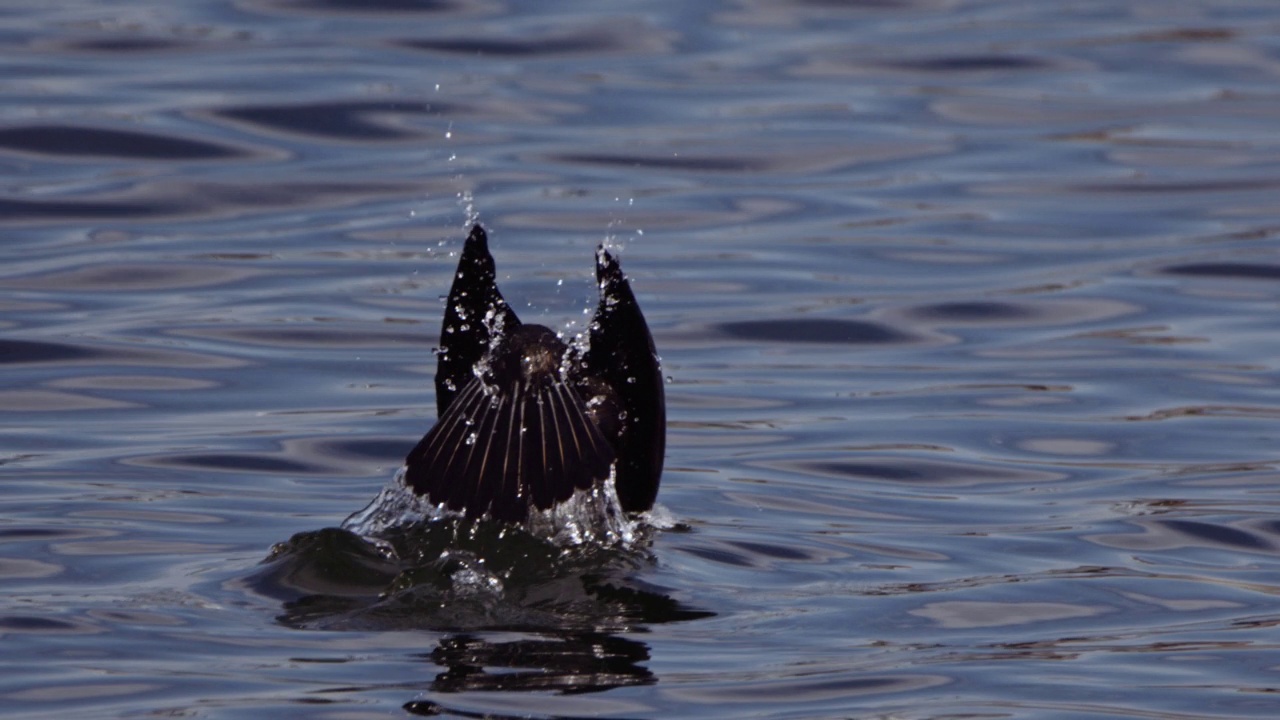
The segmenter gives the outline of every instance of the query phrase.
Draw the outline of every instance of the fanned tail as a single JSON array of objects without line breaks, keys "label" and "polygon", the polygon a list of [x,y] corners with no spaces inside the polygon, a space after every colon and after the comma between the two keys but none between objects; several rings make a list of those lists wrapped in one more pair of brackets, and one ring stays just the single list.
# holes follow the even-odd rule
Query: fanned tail
[{"label": "fanned tail", "polygon": [[524,521],[532,507],[542,511],[570,498],[576,490],[585,490],[608,479],[615,453],[590,420],[576,391],[562,383],[516,383],[506,388],[488,388],[476,377],[459,392],[451,406],[406,458],[405,483],[432,502],[471,518],[489,517],[510,522]]}]

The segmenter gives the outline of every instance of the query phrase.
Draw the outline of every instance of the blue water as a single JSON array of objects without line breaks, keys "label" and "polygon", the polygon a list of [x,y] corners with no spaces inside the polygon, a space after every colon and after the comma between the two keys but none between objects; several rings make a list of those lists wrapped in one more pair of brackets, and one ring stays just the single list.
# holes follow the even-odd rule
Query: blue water
[{"label": "blue water", "polygon": [[[1280,247],[1280,7],[1272,2],[972,2],[964,0],[579,4],[388,0],[246,0],[242,2],[39,3],[0,9],[0,701],[4,717],[362,717],[1152,718],[1273,718],[1280,686]],[[336,528],[378,494],[434,418],[432,349],[467,222],[488,227],[502,290],[524,319],[578,331],[594,301],[593,248],[616,247],[663,356],[670,432],[659,509],[632,546],[562,548],[516,533],[424,531],[366,545]]]}]

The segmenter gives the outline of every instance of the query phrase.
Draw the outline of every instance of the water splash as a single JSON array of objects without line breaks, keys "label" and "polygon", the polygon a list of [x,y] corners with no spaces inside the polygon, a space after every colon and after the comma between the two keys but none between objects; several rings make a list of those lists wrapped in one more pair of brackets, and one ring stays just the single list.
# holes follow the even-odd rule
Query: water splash
[{"label": "water splash", "polygon": [[[546,510],[531,509],[528,518],[518,525],[517,529],[562,548],[589,546],[627,549],[635,547],[644,541],[647,514],[632,518],[621,509],[612,474],[605,482],[588,489],[576,491],[569,499]],[[339,527],[373,541],[392,531],[420,523],[454,523],[460,531],[466,524],[462,514],[433,503],[412,491],[405,483],[405,468],[401,467],[391,482],[364,508],[346,518]]]},{"label": "water splash", "polygon": [[476,208],[472,192],[469,190],[462,190],[457,193],[458,203],[463,208],[465,215],[463,226],[464,231],[469,231],[471,227],[479,222],[479,213]]},{"label": "water splash", "polygon": [[439,520],[449,516],[443,505],[437,505],[411,491],[404,483],[406,468],[400,467],[391,483],[380,491],[367,506],[347,517],[340,525],[341,529],[349,531],[366,538],[375,538],[390,529],[418,522]]}]

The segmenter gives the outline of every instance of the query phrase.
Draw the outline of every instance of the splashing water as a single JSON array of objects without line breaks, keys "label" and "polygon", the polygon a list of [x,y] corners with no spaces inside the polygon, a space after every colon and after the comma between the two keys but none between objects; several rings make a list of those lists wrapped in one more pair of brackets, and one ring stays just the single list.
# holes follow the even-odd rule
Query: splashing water
[{"label": "splashing water", "polygon": [[458,204],[463,207],[465,215],[463,226],[465,231],[479,222],[479,213],[475,206],[474,198],[470,189],[457,192]]},{"label": "splashing water", "polygon": [[404,480],[406,469],[401,467],[390,484],[381,490],[367,506],[347,517],[341,524],[341,528],[367,538],[374,538],[392,528],[408,525],[416,522],[441,520],[449,515],[442,505],[437,505],[414,493],[406,486]]},{"label": "splashing water", "polygon": [[[632,548],[643,541],[646,519],[652,514],[656,528],[671,524],[663,514],[646,513],[632,519],[622,510],[612,474],[603,484],[575,492],[569,499],[546,510],[531,509],[528,517],[517,528],[560,547],[594,546],[601,547]],[[464,515],[431,502],[413,492],[405,483],[405,468],[401,467],[391,482],[364,508],[346,518],[339,527],[373,541],[393,530],[420,523],[461,521]]]}]

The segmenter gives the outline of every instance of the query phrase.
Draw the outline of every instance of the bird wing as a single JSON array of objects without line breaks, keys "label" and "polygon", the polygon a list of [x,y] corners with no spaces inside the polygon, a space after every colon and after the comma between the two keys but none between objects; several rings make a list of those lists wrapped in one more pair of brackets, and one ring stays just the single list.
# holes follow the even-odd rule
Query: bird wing
[{"label": "bird wing", "polygon": [[600,297],[590,328],[589,345],[583,361],[585,375],[602,379],[616,394],[621,410],[621,422],[616,438],[609,438],[617,452],[616,487],[622,509],[631,512],[645,511],[652,507],[657,494],[664,461],[666,426],[664,383],[653,341],[644,317],[617,260],[601,246],[597,252],[597,275]]},{"label": "bird wing", "polygon": [[519,319],[505,301],[496,284],[495,264],[487,246],[487,234],[477,223],[465,243],[447,301],[440,335],[437,370],[435,378],[438,415],[442,417],[457,394],[474,376],[474,368],[488,350],[492,336],[513,330],[520,325]]}]

